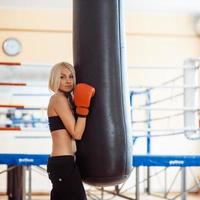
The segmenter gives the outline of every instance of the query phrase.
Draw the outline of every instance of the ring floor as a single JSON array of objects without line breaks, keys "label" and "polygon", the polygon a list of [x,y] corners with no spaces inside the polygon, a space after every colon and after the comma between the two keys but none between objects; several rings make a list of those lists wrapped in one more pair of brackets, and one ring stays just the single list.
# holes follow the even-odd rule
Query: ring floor
[{"label": "ring floor", "polygon": [[[164,200],[164,198],[156,197],[155,196],[141,195],[140,198],[140,200],[162,200],[162,199]],[[48,200],[50,199],[49,195],[33,195],[32,198],[32,200]],[[187,195],[187,200],[199,200],[200,198],[200,193],[192,193]],[[117,197],[109,198],[111,200],[126,200],[126,199],[121,197],[115,196]],[[5,195],[0,195],[0,199],[3,200],[8,200],[8,197]],[[111,196],[109,194],[108,196],[105,194],[103,199],[106,199]],[[92,200],[95,198],[88,198],[88,200]],[[181,200],[181,198],[177,198],[176,200]],[[100,196],[98,199],[101,200]],[[95,199],[97,199],[96,197]]]}]

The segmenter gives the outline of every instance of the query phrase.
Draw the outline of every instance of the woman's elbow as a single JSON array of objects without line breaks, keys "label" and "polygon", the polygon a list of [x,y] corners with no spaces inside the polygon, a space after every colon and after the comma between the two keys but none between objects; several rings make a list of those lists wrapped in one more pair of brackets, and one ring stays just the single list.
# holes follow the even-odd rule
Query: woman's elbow
[{"label": "woman's elbow", "polygon": [[78,133],[75,133],[73,136],[74,139],[77,140],[81,140],[82,138],[82,134]]},{"label": "woman's elbow", "polygon": [[82,138],[82,136],[77,136],[73,138],[76,140],[81,140]]}]

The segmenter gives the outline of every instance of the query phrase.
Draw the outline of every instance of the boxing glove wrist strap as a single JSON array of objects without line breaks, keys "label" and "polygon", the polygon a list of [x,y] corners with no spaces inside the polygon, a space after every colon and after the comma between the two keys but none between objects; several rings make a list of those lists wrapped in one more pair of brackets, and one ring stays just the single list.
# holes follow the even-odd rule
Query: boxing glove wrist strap
[{"label": "boxing glove wrist strap", "polygon": [[77,117],[80,118],[86,118],[88,116],[82,116],[84,115],[77,114]]},{"label": "boxing glove wrist strap", "polygon": [[76,113],[79,115],[83,116],[87,116],[89,112],[88,108],[81,107],[77,107],[76,109]]}]

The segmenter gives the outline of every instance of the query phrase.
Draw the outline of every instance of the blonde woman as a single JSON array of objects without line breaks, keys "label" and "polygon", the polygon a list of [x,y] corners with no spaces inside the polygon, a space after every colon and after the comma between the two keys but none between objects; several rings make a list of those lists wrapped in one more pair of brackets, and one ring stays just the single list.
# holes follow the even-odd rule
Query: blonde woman
[{"label": "blonde woman", "polygon": [[86,118],[89,112],[89,108],[91,99],[94,96],[95,90],[92,86],[84,83],[76,84],[76,80],[74,67],[70,64],[65,62],[61,62],[54,65],[50,72],[49,83],[49,89],[54,93],[49,100],[48,111],[49,127],[51,132],[52,140],[52,151],[48,161],[47,170],[50,179],[52,183],[51,200],[85,200],[87,199],[80,175],[75,162],[75,157],[74,157],[76,150],[75,140],[81,140],[86,124]]}]

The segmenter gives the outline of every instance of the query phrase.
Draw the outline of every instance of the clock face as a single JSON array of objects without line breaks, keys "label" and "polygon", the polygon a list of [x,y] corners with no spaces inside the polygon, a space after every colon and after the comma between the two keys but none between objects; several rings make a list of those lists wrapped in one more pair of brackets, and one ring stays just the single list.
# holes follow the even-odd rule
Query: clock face
[{"label": "clock face", "polygon": [[9,56],[14,56],[18,55],[21,51],[22,50],[22,46],[19,40],[15,38],[10,38],[6,39],[3,43],[3,46],[2,47],[5,54]]}]

